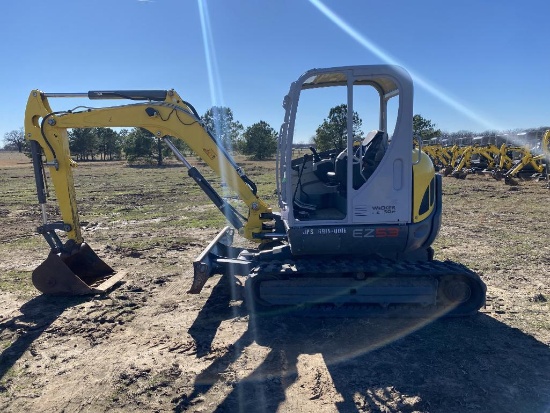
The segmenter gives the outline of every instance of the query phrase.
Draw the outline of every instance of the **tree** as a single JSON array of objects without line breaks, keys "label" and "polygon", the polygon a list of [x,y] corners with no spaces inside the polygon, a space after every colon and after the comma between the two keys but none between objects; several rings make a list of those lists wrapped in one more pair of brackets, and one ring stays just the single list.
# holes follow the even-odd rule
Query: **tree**
[{"label": "tree", "polygon": [[417,114],[413,116],[413,132],[414,136],[420,136],[424,140],[428,140],[437,137],[441,136],[442,134],[441,130],[435,128],[436,125],[429,120],[424,118],[421,115]]},{"label": "tree", "polygon": [[98,151],[98,140],[92,129],[88,128],[73,128],[68,133],[70,151],[75,156],[77,160],[89,160],[89,159],[93,160]]},{"label": "tree", "polygon": [[266,121],[259,121],[246,129],[243,135],[243,152],[248,155],[253,155],[254,158],[258,160],[262,160],[273,156],[276,151],[277,145],[277,133]]},{"label": "tree", "polygon": [[153,134],[147,130],[142,128],[135,128],[130,131],[126,137],[124,144],[124,152],[129,163],[133,163],[141,160],[149,163],[153,162],[156,143]]},{"label": "tree", "polygon": [[206,112],[202,118],[207,128],[210,132],[221,144],[225,149],[232,149],[237,142],[244,128],[240,122],[234,120],[233,114],[231,109],[227,107],[214,106]]},{"label": "tree", "polygon": [[[340,152],[347,147],[347,116],[348,110],[346,104],[341,104],[330,109],[328,117],[323,122],[317,129],[313,141],[318,151],[323,151],[331,149],[335,149]],[[362,122],[357,112],[354,112],[352,121],[353,123],[353,136],[354,140],[360,140],[363,134],[361,130]]]},{"label": "tree", "polygon": [[[146,129],[139,128],[135,128],[130,131],[126,129],[122,129],[119,133],[125,155],[129,163],[143,161],[151,164],[156,160],[158,166],[164,165],[164,158],[174,155],[171,150],[167,145],[163,145],[163,139],[156,137]],[[188,145],[182,140],[175,138],[171,138],[171,141],[184,156],[188,153],[193,153]]]},{"label": "tree", "polygon": [[[187,156],[192,154],[193,152],[186,142],[180,139],[173,137],[170,140],[174,145],[181,153],[183,156]],[[173,156],[173,152],[166,145],[165,148],[163,152],[165,157],[169,157]]]},{"label": "tree", "polygon": [[97,137],[98,150],[103,160],[110,159],[108,160],[118,159],[121,157],[122,147],[122,137],[118,133],[111,129],[102,127],[98,127],[93,129],[92,133]]},{"label": "tree", "polygon": [[6,142],[5,149],[12,149],[17,150],[21,153],[26,146],[26,142],[25,138],[24,129],[20,128],[19,130],[13,130],[4,134],[4,141]]}]

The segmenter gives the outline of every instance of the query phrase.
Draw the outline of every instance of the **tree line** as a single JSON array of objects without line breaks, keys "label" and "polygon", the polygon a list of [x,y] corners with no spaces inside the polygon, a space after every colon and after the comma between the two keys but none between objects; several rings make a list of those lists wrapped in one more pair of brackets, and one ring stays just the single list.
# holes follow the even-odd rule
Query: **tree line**
[{"label": "tree line", "polygon": [[[163,164],[165,157],[171,156],[171,150],[147,130],[139,128],[115,130],[108,128],[97,127],[95,128],[75,128],[68,131],[69,145],[71,154],[77,161],[116,160],[126,159],[130,163],[141,162]],[[205,127],[226,150],[250,156],[257,160],[269,159],[274,156],[277,146],[277,133],[266,121],[260,121],[246,128],[238,121],[234,119],[233,112],[229,107],[213,106],[203,116],[201,120]],[[310,142],[320,151],[333,149],[342,150],[347,146],[347,104],[342,104],[331,108],[328,115],[316,130]],[[479,135],[465,130],[452,133],[443,132],[430,120],[416,113],[413,117],[413,134],[426,142],[435,138],[452,140]],[[23,128],[6,133],[4,137],[4,150],[28,151]],[[354,140],[360,141],[363,137],[362,120],[355,111],[352,118]],[[192,153],[190,149],[182,140],[176,139],[173,142],[184,155]],[[487,136],[507,132],[485,131],[481,135]]]}]

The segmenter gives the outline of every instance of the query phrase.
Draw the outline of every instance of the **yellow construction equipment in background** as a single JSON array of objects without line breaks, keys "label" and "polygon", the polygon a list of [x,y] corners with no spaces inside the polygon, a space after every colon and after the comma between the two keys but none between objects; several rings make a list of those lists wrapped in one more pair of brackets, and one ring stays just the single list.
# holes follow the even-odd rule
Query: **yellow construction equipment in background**
[{"label": "yellow construction equipment in background", "polygon": [[504,179],[506,183],[513,183],[515,178],[519,177],[526,178],[547,178],[548,157],[550,134],[548,130],[539,141],[528,144],[518,145],[512,136],[508,142],[496,144],[497,139],[483,139],[476,138],[464,141],[462,145],[457,144],[445,146],[439,143],[433,143],[422,145],[422,150],[429,155],[435,166],[446,176],[448,175],[463,179],[470,173],[478,173],[489,174],[498,180]]}]

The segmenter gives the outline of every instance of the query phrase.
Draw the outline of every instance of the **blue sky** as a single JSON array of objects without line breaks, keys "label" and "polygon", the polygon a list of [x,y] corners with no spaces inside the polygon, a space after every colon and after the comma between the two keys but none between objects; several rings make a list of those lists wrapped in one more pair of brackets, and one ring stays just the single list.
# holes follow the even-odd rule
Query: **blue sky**
[{"label": "blue sky", "polygon": [[[43,1],[19,0],[5,2],[0,18],[2,61],[0,65],[0,139],[9,131],[23,127],[25,105],[30,90],[37,88],[46,92],[84,92],[95,89],[175,89],[202,114],[214,104],[229,106],[245,128],[262,119],[278,130],[283,118],[282,100],[292,82],[309,68],[361,64],[398,63],[411,72],[415,80],[415,112],[431,120],[443,131],[529,128],[550,125],[550,37],[548,30],[550,3],[546,1],[476,0],[447,1],[433,0],[254,0],[240,1],[218,0],[75,0]],[[53,109],[70,109],[77,103],[72,100],[52,103]]]}]

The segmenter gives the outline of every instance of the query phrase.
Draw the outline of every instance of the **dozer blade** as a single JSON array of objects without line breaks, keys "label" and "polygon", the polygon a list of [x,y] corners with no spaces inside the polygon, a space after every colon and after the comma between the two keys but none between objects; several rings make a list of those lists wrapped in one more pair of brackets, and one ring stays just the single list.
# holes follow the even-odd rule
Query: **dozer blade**
[{"label": "dozer blade", "polygon": [[227,226],[210,243],[193,262],[194,272],[192,286],[187,292],[193,294],[199,294],[210,276],[215,274],[219,274],[231,276],[236,275],[248,275],[251,269],[252,262],[242,256],[250,253],[244,248],[230,246],[233,242],[234,230]]},{"label": "dozer blade", "polygon": [[32,281],[35,287],[44,294],[53,295],[85,295],[103,293],[112,287],[123,278],[127,273],[121,272],[113,276],[114,270],[99,258],[93,250],[86,244],[82,244],[77,252],[67,256],[53,252],[50,253],[46,260],[33,271],[32,277]]},{"label": "dozer blade", "polygon": [[[200,293],[208,278],[214,274],[217,270],[216,261],[222,251],[228,248],[233,243],[233,230],[227,225],[210,243],[193,262],[194,272],[192,285],[187,293],[196,294]],[[227,254],[222,254],[220,255],[224,256]]]}]

